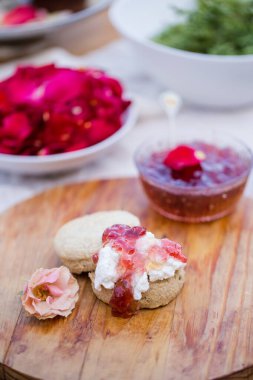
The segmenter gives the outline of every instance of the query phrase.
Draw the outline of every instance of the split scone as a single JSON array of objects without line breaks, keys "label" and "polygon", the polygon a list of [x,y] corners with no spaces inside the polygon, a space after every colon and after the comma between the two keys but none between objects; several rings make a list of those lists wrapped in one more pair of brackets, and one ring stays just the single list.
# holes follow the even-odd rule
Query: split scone
[{"label": "split scone", "polygon": [[110,226],[116,223],[125,224],[132,226],[139,225],[140,223],[139,219],[134,215],[126,211],[120,210],[113,211],[104,211],[86,215],[72,220],[62,226],[57,233],[54,239],[54,247],[57,254],[60,258],[63,264],[69,268],[72,273],[77,273],[86,272],[95,270],[95,265],[93,261],[92,256],[102,248],[102,236],[105,229]]},{"label": "split scone", "polygon": [[106,229],[103,234],[103,246],[94,257],[94,260],[97,264],[95,272],[88,274],[92,282],[92,287],[95,295],[102,301],[111,305],[113,315],[117,316],[128,317],[134,314],[140,308],[156,308],[167,304],[173,300],[179,293],[184,283],[185,274],[184,269],[186,265],[187,259],[182,253],[182,249],[181,245],[168,239],[158,239],[144,228],[139,226],[132,227],[125,225],[120,225],[116,224]]}]

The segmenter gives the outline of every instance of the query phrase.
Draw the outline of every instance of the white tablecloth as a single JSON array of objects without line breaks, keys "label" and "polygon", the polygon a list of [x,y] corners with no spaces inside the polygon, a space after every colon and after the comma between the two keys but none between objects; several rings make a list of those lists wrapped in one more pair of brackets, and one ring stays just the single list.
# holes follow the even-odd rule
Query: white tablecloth
[{"label": "white tablecloth", "polygon": [[[96,178],[107,178],[132,176],[137,174],[133,161],[133,154],[135,150],[142,141],[154,136],[166,136],[168,125],[168,121],[158,105],[157,98],[163,88],[146,75],[134,58],[130,47],[127,42],[120,40],[90,54],[82,57],[74,57],[60,49],[52,49],[45,51],[39,55],[28,57],[18,63],[34,63],[39,64],[51,62],[57,62],[63,65],[84,66],[94,66],[108,70],[112,74],[122,79],[127,90],[137,96],[139,107],[139,122],[127,136],[110,150],[103,158],[86,165],[83,169],[66,174],[53,175],[42,177],[18,176],[0,172],[0,212],[14,204],[43,190],[57,185],[83,181]],[[196,131],[215,127],[233,134],[246,142],[253,148],[253,107],[244,109],[228,111],[220,111],[201,109],[185,104],[182,109],[177,119],[177,128],[184,130],[193,127]],[[3,77],[11,73],[17,62],[1,66],[0,76]],[[253,175],[246,190],[249,195],[253,189]]]}]

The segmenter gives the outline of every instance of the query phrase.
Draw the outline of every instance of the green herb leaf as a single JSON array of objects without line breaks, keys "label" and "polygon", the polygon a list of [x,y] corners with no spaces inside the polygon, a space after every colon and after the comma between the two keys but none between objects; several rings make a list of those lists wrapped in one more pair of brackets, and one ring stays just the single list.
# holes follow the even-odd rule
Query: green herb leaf
[{"label": "green herb leaf", "polygon": [[233,55],[252,54],[253,48],[253,0],[198,0],[196,9],[186,11],[174,8],[175,13],[185,16],[185,22],[178,24],[169,26],[158,35],[153,38],[154,41],[164,45],[183,50],[207,54],[226,55]]}]

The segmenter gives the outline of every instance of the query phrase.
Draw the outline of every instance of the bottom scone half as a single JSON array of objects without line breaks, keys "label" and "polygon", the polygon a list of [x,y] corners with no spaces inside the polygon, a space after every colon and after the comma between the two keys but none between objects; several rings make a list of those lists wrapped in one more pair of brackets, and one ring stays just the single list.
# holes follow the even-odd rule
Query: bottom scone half
[{"label": "bottom scone half", "polygon": [[[138,302],[141,309],[147,308],[151,309],[166,305],[176,298],[183,286],[185,281],[185,270],[182,268],[175,272],[174,276],[170,278],[148,283],[150,284],[149,288],[146,292],[142,293],[142,298]],[[95,273],[93,272],[88,274],[91,280],[92,286],[93,291],[97,298],[107,304],[109,303],[113,294],[113,289],[107,289],[102,286],[100,291],[94,288]]]}]

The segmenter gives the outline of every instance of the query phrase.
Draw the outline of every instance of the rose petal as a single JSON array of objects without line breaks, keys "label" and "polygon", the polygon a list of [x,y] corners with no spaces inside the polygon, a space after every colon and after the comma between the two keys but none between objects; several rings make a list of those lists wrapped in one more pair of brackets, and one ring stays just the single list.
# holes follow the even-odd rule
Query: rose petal
[{"label": "rose petal", "polygon": [[57,286],[53,285],[48,285],[47,287],[50,293],[53,297],[58,297],[60,296],[65,292]]},{"label": "rose petal", "polygon": [[30,5],[21,5],[12,9],[8,12],[5,13],[2,19],[2,24],[5,25],[15,25],[27,23],[27,22],[45,18],[46,12],[38,9]]},{"label": "rose petal", "polygon": [[26,139],[31,133],[32,131],[32,127],[26,115],[20,112],[21,113],[14,113],[5,117],[4,116],[3,123],[1,130],[1,138],[3,139],[7,138],[15,140],[22,141]]},{"label": "rose petal", "polygon": [[198,151],[189,146],[185,145],[181,145],[179,146],[178,146],[174,149],[168,152],[168,153],[164,161],[164,164],[170,168],[174,170],[181,170],[185,168],[192,167],[200,164],[203,159],[205,159],[205,155],[204,154],[201,156]]},{"label": "rose petal", "polygon": [[71,99],[78,97],[83,91],[83,84],[80,77],[80,73],[77,71],[69,69],[59,69],[47,84],[45,88],[45,92],[44,97],[46,101],[54,101],[54,99],[61,99],[61,102],[65,102]]},{"label": "rose petal", "polygon": [[35,273],[32,277],[32,280],[33,284],[36,284],[36,286],[47,283],[51,283],[52,284],[56,282],[59,277],[60,273],[59,268],[55,268],[53,269],[49,269],[43,270],[45,269],[39,269],[39,271]]}]

